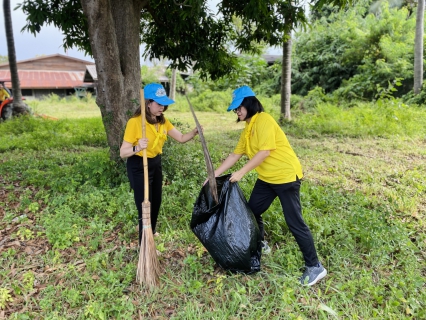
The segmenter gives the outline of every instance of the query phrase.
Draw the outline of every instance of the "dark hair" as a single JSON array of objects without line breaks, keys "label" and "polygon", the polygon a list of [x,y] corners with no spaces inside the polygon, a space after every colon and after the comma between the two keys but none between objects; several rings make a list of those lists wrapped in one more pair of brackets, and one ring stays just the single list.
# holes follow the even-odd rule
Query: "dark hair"
[{"label": "dark hair", "polygon": [[[164,124],[165,122],[165,118],[163,114],[160,115],[162,116],[156,116],[156,120],[154,120],[152,119],[152,115],[148,107],[149,104],[155,101],[151,99],[145,100],[146,119],[148,123],[152,124],[161,123],[159,124]],[[133,116],[134,117],[138,117],[140,114],[141,116],[141,110],[139,107],[135,112]],[[163,112],[164,112],[168,109],[168,105],[164,105],[164,109]]]},{"label": "dark hair", "polygon": [[[245,107],[247,111],[247,113],[245,120],[250,118],[256,114],[264,111],[264,109],[260,101],[254,96],[249,96],[251,97],[245,97],[241,103],[241,105]],[[237,122],[241,121],[237,118]]]}]

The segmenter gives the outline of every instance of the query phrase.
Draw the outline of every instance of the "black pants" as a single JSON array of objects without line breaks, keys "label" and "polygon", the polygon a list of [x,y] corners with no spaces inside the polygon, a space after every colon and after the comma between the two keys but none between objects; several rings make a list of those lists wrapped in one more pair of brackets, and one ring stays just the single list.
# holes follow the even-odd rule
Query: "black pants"
[{"label": "black pants", "polygon": [[300,187],[301,183],[299,179],[291,183],[277,184],[270,184],[258,179],[256,182],[249,200],[249,205],[253,212],[258,223],[262,239],[264,239],[264,224],[261,216],[270,206],[275,198],[279,197],[286,222],[298,245],[303,255],[306,266],[313,266],[318,263],[318,259],[312,235],[309,228],[303,220],[300,199]]},{"label": "black pants", "polygon": [[[148,166],[149,194],[151,221],[152,232],[155,233],[157,221],[162,199],[162,182],[163,178],[161,160],[161,154],[153,158],[148,158]],[[142,203],[144,200],[144,182],[143,161],[142,157],[135,155],[127,159],[127,172],[130,183],[130,185],[134,192],[134,199],[138,211],[139,231],[139,243],[141,242],[143,229],[142,214]]]}]

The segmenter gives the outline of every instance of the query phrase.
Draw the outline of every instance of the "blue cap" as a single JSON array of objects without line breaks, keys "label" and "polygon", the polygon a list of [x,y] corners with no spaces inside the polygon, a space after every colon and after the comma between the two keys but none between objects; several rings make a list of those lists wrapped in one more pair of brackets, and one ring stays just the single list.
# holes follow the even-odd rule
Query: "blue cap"
[{"label": "blue cap", "polygon": [[231,104],[228,108],[227,111],[230,111],[237,108],[241,105],[241,103],[245,97],[255,96],[255,94],[249,86],[243,86],[233,91],[232,97],[233,99]]},{"label": "blue cap", "polygon": [[155,83],[150,83],[144,87],[144,98],[147,99],[151,99],[158,103],[158,104],[165,105],[169,105],[175,103],[175,101],[169,98],[168,97],[164,88],[161,84]]}]

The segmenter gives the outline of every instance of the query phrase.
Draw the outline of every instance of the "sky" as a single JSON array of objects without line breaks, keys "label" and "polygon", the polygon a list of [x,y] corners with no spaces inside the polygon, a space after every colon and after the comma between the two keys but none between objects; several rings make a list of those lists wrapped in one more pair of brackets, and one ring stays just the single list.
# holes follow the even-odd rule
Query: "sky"
[{"label": "sky", "polygon": [[[18,3],[22,3],[22,0],[10,0],[15,47],[17,61],[33,58],[37,56],[44,55],[63,54],[75,58],[91,61],[94,61],[90,56],[86,56],[84,52],[76,49],[70,49],[66,52],[62,46],[63,40],[63,36],[59,29],[58,29],[53,26],[44,26],[39,33],[35,36],[27,31],[20,32],[26,22],[26,17],[22,10],[14,10]],[[5,31],[4,28],[4,21],[3,6],[1,6],[0,11],[0,55],[4,56],[8,55]],[[209,0],[210,6],[214,11],[219,0]],[[281,54],[281,50],[277,49],[269,49],[267,53],[272,54]]]},{"label": "sky", "polygon": [[[27,31],[21,32],[21,30],[26,23],[26,15],[20,10],[14,10],[18,3],[22,3],[22,0],[10,0],[10,5],[11,9],[13,30],[15,45],[15,49],[17,61],[29,59],[41,55],[63,54],[72,57],[89,61],[94,61],[90,56],[86,56],[83,51],[79,51],[76,49],[70,49],[66,52],[62,46],[63,40],[63,35],[59,30],[53,26],[44,26],[39,33],[35,36]],[[4,26],[4,19],[3,6],[1,6],[0,11],[0,55],[4,56],[8,55],[5,31]]]}]

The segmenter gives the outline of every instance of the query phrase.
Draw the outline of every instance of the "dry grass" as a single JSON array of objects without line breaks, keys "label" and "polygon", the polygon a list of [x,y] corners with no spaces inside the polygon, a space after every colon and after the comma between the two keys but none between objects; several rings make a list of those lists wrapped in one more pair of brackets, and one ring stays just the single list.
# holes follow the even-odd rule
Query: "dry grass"
[{"label": "dry grass", "polygon": [[[397,204],[398,212],[408,215],[421,220],[425,218],[426,206],[426,199],[420,197],[419,189],[423,191],[426,187],[423,176],[426,171],[426,140],[395,139],[391,142],[387,139],[374,138],[360,139],[326,137],[311,139],[290,137],[290,140],[303,163],[305,178],[312,180],[321,185],[329,185],[347,191],[358,191],[371,198],[385,198]],[[318,150],[321,150],[322,157],[318,157]],[[407,198],[407,194],[412,194],[411,198]]]}]

